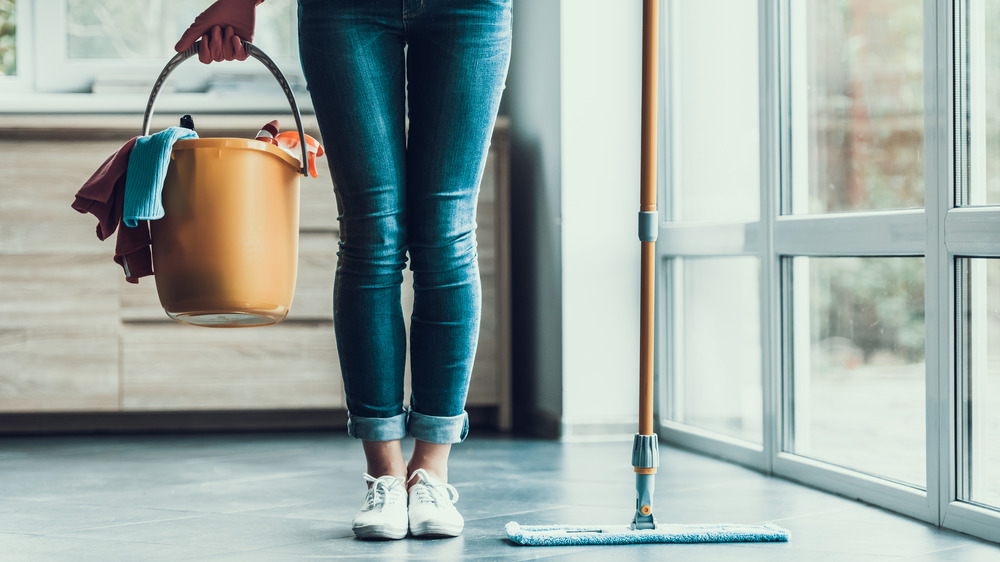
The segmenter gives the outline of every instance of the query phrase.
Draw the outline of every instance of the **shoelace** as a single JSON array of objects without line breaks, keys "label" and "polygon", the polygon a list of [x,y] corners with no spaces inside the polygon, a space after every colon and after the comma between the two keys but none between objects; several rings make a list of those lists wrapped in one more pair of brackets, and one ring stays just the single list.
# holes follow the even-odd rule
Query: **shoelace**
[{"label": "shoelace", "polygon": [[448,501],[453,504],[457,502],[459,498],[459,493],[455,487],[446,483],[432,483],[427,474],[423,469],[419,469],[413,474],[419,478],[417,484],[410,488],[415,497],[414,499],[419,503],[436,503],[440,500]]},{"label": "shoelace", "polygon": [[363,478],[372,485],[366,497],[366,508],[382,510],[386,504],[391,491],[402,484],[402,479],[395,478],[389,483],[388,479],[383,477],[376,478],[367,473],[363,473]]}]

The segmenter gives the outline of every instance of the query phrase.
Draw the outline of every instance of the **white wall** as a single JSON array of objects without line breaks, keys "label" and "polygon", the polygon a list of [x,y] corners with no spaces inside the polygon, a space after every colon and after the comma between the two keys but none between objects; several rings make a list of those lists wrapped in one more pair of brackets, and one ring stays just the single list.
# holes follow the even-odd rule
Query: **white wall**
[{"label": "white wall", "polygon": [[639,242],[636,229],[639,202],[641,67],[641,1],[615,3],[614,10],[599,0],[564,0],[561,24],[562,62],[562,195],[564,406],[563,424],[567,435],[598,429],[586,426],[614,424],[634,432],[638,410]]},{"label": "white wall", "polygon": [[635,432],[638,407],[639,242],[637,236],[641,63],[641,2],[616,3],[614,10],[595,0],[515,0],[514,47],[505,110],[511,116],[513,133],[514,265],[515,399],[524,400],[514,414],[537,424],[538,413],[564,437],[601,433]]},{"label": "white wall", "polygon": [[515,0],[512,59],[501,111],[511,117],[512,322],[514,423],[515,430],[553,437],[559,435],[563,400],[561,314],[562,271],[561,266],[561,126],[559,69],[560,65],[560,0]]}]

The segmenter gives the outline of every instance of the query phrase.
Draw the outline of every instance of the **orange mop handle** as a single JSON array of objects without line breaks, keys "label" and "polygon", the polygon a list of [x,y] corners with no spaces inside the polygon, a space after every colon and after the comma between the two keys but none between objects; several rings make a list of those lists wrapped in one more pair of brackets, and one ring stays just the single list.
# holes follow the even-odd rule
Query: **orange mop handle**
[{"label": "orange mop handle", "polygon": [[656,205],[657,83],[658,69],[658,0],[643,0],[641,124],[641,159],[640,180],[641,194],[638,218],[638,232],[641,245],[639,415],[639,432],[634,436],[632,458],[636,481],[636,509],[630,528],[634,530],[658,528],[653,511],[654,478],[659,463],[657,438],[654,432],[654,318],[656,241],[659,223]]},{"label": "orange mop handle", "polygon": [[[643,10],[641,127],[641,161],[640,182],[641,188],[640,211],[641,275],[639,421],[639,435],[652,435],[654,431],[653,399],[654,393],[654,316],[655,282],[655,231],[658,226],[656,200],[657,92],[658,46],[658,0],[644,0]],[[644,229],[643,223],[651,223]]]}]

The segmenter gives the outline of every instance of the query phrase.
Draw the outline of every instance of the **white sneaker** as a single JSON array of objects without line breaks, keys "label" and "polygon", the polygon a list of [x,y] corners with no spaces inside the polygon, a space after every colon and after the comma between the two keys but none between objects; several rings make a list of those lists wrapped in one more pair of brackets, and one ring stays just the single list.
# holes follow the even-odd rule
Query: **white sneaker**
[{"label": "white sneaker", "polygon": [[409,525],[411,534],[415,537],[430,536],[452,537],[460,535],[464,527],[464,519],[454,506],[459,496],[457,490],[452,486],[434,479],[423,469],[418,469],[410,476],[410,481],[416,480],[409,489]]},{"label": "white sneaker", "polygon": [[363,539],[400,539],[406,536],[408,528],[408,518],[405,486],[402,479],[387,475],[375,478],[365,472],[364,479],[371,484],[365,499],[365,504],[354,518],[352,526],[354,532],[357,537]]}]

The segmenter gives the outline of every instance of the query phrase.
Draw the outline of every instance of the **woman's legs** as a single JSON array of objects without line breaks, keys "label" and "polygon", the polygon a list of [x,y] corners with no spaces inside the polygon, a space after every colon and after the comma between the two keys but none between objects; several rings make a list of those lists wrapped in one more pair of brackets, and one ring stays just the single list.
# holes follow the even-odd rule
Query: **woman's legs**
[{"label": "woman's legs", "polygon": [[511,0],[413,0],[405,2],[404,21],[408,46],[407,59],[409,133],[406,151],[406,214],[409,251],[414,282],[414,305],[410,333],[411,390],[409,432],[417,441],[409,467],[411,473],[420,467],[445,478],[450,444],[462,441],[468,432],[468,417],[464,410],[478,341],[481,309],[481,291],[476,244],[476,212],[479,188],[509,63],[511,31]]},{"label": "woman's legs", "polygon": [[[464,410],[479,331],[481,296],[475,236],[478,191],[510,56],[511,0],[404,0],[398,3],[300,0],[300,46],[303,66],[325,141],[340,211],[341,237],[335,289],[335,327],[349,410],[349,434],[362,439],[371,475],[398,474],[402,460],[399,440],[408,431],[417,440],[405,476],[421,468],[444,482],[451,444],[465,439],[469,420]],[[411,321],[412,396],[410,413],[402,411],[402,381],[406,347],[400,302],[400,283],[408,249],[414,274],[414,311]],[[409,79],[410,130],[407,141],[404,122],[404,82]],[[403,42],[409,45],[404,72]]]},{"label": "woman's legs", "polygon": [[384,2],[300,0],[299,28],[302,64],[323,136],[339,208],[340,236],[334,294],[334,322],[349,415],[348,433],[364,441],[370,474],[406,477],[399,441],[406,434],[406,414],[403,409],[403,381],[406,341],[399,290],[406,261],[405,180],[405,71],[403,30],[399,10]]}]

